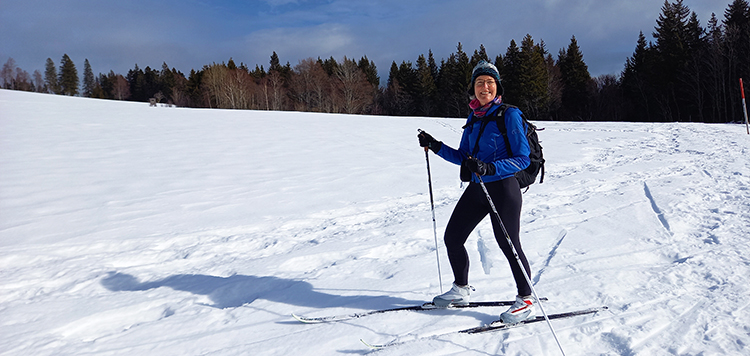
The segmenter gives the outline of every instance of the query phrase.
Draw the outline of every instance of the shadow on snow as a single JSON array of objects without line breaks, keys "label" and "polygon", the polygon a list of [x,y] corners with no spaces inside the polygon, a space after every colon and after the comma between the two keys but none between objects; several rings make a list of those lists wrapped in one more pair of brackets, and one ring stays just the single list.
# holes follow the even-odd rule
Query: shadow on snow
[{"label": "shadow on snow", "polygon": [[164,287],[168,287],[176,290],[189,292],[198,295],[207,295],[213,303],[211,307],[222,308],[229,308],[238,307],[252,302],[259,299],[299,306],[317,308],[346,307],[362,309],[387,308],[419,304],[423,302],[387,296],[343,296],[316,291],[310,283],[298,280],[286,279],[269,276],[260,277],[254,276],[236,275],[228,277],[220,277],[204,275],[193,275],[185,274],[171,276],[160,280],[149,282],[141,282],[135,277],[128,274],[112,272],[101,281],[102,286],[113,292],[126,291],[144,291]]}]

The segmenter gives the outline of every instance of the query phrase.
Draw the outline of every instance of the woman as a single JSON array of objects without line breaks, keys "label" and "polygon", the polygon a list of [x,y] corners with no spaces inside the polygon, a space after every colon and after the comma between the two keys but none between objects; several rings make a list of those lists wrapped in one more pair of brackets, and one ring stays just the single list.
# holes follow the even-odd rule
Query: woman
[{"label": "woman", "polygon": [[495,239],[508,260],[517,288],[516,300],[509,310],[501,314],[501,320],[506,323],[514,323],[534,317],[535,302],[532,297],[532,291],[495,216],[491,212],[491,208],[477,176],[481,176],[523,265],[530,277],[530,268],[519,240],[522,194],[514,173],[527,167],[530,163],[529,155],[530,151],[520,110],[514,107],[507,107],[504,117],[508,138],[513,156],[507,152],[505,140],[495,122],[498,109],[502,102],[502,87],[498,70],[495,66],[483,60],[473,69],[469,91],[471,98],[470,106],[472,110],[464,130],[458,149],[451,148],[424,132],[419,133],[420,146],[429,148],[439,156],[448,161],[461,166],[462,180],[471,181],[459,200],[446,227],[444,239],[455,280],[451,290],[434,298],[433,303],[439,307],[468,304],[471,292],[475,289],[468,284],[469,259],[464,244],[475,227],[490,213]]}]

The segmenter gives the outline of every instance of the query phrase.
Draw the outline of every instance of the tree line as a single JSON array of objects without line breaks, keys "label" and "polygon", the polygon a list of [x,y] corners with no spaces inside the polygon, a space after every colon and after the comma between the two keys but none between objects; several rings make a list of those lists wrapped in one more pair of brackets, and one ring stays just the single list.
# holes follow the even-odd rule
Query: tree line
[{"label": "tree line", "polygon": [[641,31],[633,55],[627,57],[622,73],[591,77],[575,36],[553,57],[543,41],[536,42],[529,33],[519,43],[512,39],[504,53],[491,58],[483,44],[470,55],[459,42],[456,51],[438,63],[430,50],[415,61],[392,62],[386,83],[381,84],[375,64],[365,56],[359,59],[306,58],[293,67],[287,62],[284,66],[275,52],[271,55],[267,71],[263,66],[249,67],[230,58],[226,63],[213,63],[186,75],[163,62],[161,69],[141,68],[136,64],[125,76],[113,73],[94,75],[86,58],[80,87],[78,73],[72,60],[64,54],[58,68],[48,57],[43,75],[38,70],[31,75],[17,67],[11,57],[3,66],[0,78],[3,88],[119,100],[144,101],[154,98],[159,102],[186,107],[267,110],[285,110],[401,116],[464,117],[469,113],[467,94],[472,68],[481,60],[494,63],[500,71],[505,92],[504,101],[518,106],[533,120],[594,121],[664,121],[732,122],[742,120],[739,78],[750,80],[750,6],[747,0],[734,0],[726,9],[721,22],[714,13],[705,28],[701,26],[697,16],[680,0],[664,1],[650,42]]}]

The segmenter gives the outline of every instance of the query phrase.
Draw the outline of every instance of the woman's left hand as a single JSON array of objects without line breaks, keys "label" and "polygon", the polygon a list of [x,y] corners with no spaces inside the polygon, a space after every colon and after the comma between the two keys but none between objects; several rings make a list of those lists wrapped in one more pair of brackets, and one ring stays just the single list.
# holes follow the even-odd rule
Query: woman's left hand
[{"label": "woman's left hand", "polygon": [[496,171],[494,164],[484,162],[473,157],[469,157],[466,164],[469,170],[482,176],[489,175],[494,175]]}]

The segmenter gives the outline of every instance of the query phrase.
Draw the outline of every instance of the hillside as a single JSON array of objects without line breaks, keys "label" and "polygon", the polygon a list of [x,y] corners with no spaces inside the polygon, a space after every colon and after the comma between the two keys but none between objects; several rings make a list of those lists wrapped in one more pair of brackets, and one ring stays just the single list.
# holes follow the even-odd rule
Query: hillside
[{"label": "hillside", "polygon": [[[149,107],[147,103],[118,102],[0,90],[0,343],[0,355],[328,355],[369,353],[359,338],[375,343],[421,338],[377,353],[384,355],[560,355],[545,323],[481,335],[438,335],[492,321],[504,310],[499,308],[382,314],[344,322],[305,326],[289,315],[322,316],[420,304],[439,293],[424,151],[417,146],[417,127],[452,146],[458,143],[463,121],[452,119],[373,117],[289,112],[239,111]],[[750,138],[742,125],[539,122],[548,169],[544,184],[535,184],[524,196],[521,238],[532,268],[532,279],[549,313],[606,305],[610,310],[596,315],[552,322],[568,355],[747,355],[750,349],[750,158]],[[486,219],[466,242],[472,263],[470,278],[476,301],[512,299],[516,288]],[[439,237],[462,190],[457,167],[430,153]],[[443,243],[438,245],[444,289],[452,280]]]}]

